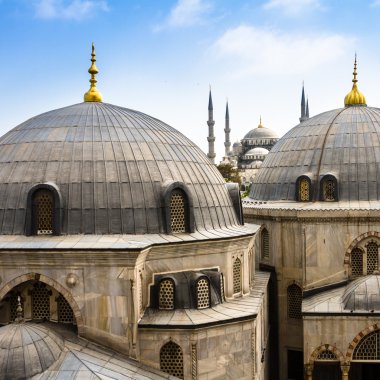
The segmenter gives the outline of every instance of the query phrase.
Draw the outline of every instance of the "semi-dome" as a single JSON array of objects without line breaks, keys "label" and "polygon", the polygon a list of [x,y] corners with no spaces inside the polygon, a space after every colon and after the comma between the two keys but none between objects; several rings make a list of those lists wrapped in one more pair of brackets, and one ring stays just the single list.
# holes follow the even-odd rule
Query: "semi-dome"
[{"label": "semi-dome", "polygon": [[13,323],[0,328],[0,367],[2,371],[0,378],[16,380],[29,379],[38,374],[41,374],[57,361],[63,350],[63,340],[57,335],[46,327],[32,323]]},{"label": "semi-dome", "polygon": [[1,180],[0,212],[2,219],[0,234],[24,234],[26,222],[33,206],[27,198],[32,188],[47,187],[55,191],[60,209],[54,209],[62,216],[60,232],[64,234],[88,233],[93,234],[123,233],[132,234],[165,232],[164,218],[165,208],[163,193],[166,189],[177,185],[188,192],[193,212],[195,229],[210,229],[239,224],[223,178],[201,150],[180,132],[161,121],[143,113],[101,102],[85,102],[38,115],[15,127],[0,139],[0,176]]}]

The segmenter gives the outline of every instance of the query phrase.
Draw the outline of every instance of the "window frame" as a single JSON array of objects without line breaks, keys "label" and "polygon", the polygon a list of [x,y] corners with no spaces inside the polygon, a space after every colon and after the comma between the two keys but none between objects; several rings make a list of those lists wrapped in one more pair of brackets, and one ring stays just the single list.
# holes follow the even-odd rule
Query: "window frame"
[{"label": "window frame", "polygon": [[[331,174],[327,174],[322,177],[320,183],[320,199],[321,201],[330,202],[334,202],[339,201],[338,186],[338,182],[337,178],[333,175]],[[325,195],[325,186],[327,182],[328,181],[332,181],[334,186],[332,195],[334,199],[328,199]]]},{"label": "window frame", "polygon": [[[296,201],[301,202],[308,202],[312,201],[312,193],[313,189],[312,187],[312,183],[311,179],[307,176],[306,175],[302,175],[298,177],[296,181],[296,193],[295,195]],[[301,197],[301,184],[303,181],[307,181],[309,188],[309,198],[306,200],[302,200]]]}]

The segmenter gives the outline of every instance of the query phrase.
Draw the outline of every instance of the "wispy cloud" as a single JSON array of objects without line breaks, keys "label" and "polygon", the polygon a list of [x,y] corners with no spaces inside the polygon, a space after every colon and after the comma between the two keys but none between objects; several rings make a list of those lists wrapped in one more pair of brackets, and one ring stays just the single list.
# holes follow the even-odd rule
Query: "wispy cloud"
[{"label": "wispy cloud", "polygon": [[37,0],[33,2],[37,18],[48,19],[52,19],[81,20],[92,16],[99,11],[109,11],[107,0]]},{"label": "wispy cloud", "polygon": [[320,33],[316,35],[302,36],[298,34],[287,34],[246,25],[242,25],[227,31],[215,42],[214,47],[218,59],[231,59],[231,66],[234,71],[234,75],[243,76],[255,74],[262,74],[267,75],[304,73],[312,70],[320,65],[335,61],[345,53],[352,45],[354,38],[336,34],[326,34]]},{"label": "wispy cloud", "polygon": [[210,4],[204,0],[178,0],[175,6],[171,9],[169,14],[167,18],[163,24],[156,27],[155,30],[158,31],[167,28],[182,28],[192,26],[201,23],[204,15],[208,13],[212,8]]},{"label": "wispy cloud", "polygon": [[380,0],[375,0],[369,5],[372,7],[380,7]]},{"label": "wispy cloud", "polygon": [[293,16],[298,15],[302,13],[313,11],[317,9],[323,10],[323,7],[320,0],[269,0],[263,5],[264,9],[273,10],[277,9],[283,12],[288,15]]}]

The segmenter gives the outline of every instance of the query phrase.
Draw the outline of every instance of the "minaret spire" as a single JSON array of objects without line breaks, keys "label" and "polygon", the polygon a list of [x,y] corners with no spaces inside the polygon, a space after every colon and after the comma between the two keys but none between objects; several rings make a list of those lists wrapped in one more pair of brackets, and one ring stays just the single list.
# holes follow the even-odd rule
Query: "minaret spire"
[{"label": "minaret spire", "polygon": [[225,143],[224,141],[225,149],[225,155],[226,157],[230,155],[231,148],[230,135],[231,130],[229,126],[229,112],[228,99],[226,103],[225,123],[225,130],[224,128],[225,136]]},{"label": "minaret spire", "polygon": [[215,123],[213,119],[213,107],[211,89],[211,85],[210,87],[209,94],[208,115],[208,119],[207,123],[209,128],[209,133],[207,138],[208,142],[208,153],[207,155],[212,164],[215,164],[215,157],[216,155],[214,149],[215,136],[214,135],[214,125]]},{"label": "minaret spire", "polygon": [[306,107],[305,116],[307,120],[309,117],[309,108],[308,97],[306,103]]},{"label": "minaret spire", "polygon": [[91,60],[92,63],[88,71],[91,75],[91,79],[89,81],[91,85],[90,84],[90,89],[85,93],[84,97],[84,101],[87,102],[101,102],[102,100],[102,96],[101,94],[96,87],[97,80],[95,78],[96,74],[98,74],[98,70],[96,66],[96,55],[95,50],[94,43],[92,43],[92,47]]},{"label": "minaret spire", "polygon": [[301,123],[307,119],[306,114],[306,106],[305,97],[304,86],[304,82],[302,86],[301,103],[301,117],[299,119]]}]

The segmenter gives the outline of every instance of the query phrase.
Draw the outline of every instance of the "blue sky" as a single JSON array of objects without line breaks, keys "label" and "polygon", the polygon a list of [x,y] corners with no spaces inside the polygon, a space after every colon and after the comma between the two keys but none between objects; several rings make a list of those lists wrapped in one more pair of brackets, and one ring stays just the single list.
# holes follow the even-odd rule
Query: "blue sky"
[{"label": "blue sky", "polygon": [[102,93],[104,101],[144,112],[163,120],[185,134],[206,151],[208,90],[211,83],[213,94],[217,160],[223,155],[225,101],[229,100],[231,136],[234,142],[257,125],[261,114],[264,125],[275,130],[281,135],[297,124],[300,110],[300,93],[303,80],[309,98],[311,116],[331,109],[342,107],[344,97],[351,87],[353,59],[356,50],[358,56],[359,88],[366,95],[369,106],[380,106],[380,63],[379,40],[380,0],[139,0],[0,0],[0,98],[1,104],[0,135],[34,115],[53,109],[80,102],[88,88],[91,42],[95,43],[99,68],[98,87]]}]

